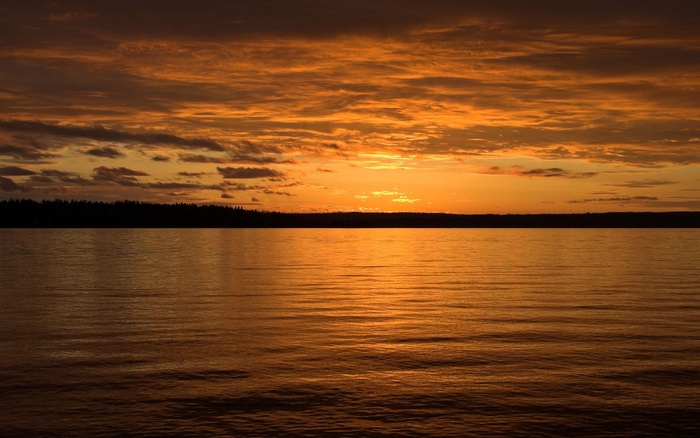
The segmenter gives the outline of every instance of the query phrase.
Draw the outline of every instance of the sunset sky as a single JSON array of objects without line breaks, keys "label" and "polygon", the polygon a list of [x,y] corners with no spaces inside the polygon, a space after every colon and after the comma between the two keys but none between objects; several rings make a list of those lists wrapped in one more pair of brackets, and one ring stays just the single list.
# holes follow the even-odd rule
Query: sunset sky
[{"label": "sunset sky", "polygon": [[0,198],[119,200],[227,204],[251,209],[281,211],[400,211],[490,213],[700,210],[700,3],[696,0],[515,1],[315,0],[130,1],[0,0]]}]

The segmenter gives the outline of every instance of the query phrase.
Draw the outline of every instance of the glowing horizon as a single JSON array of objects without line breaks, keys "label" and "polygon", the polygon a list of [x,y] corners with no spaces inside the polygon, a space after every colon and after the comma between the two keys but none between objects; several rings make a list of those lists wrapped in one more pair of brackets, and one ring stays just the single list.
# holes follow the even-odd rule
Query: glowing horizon
[{"label": "glowing horizon", "polygon": [[700,210],[700,7],[693,1],[652,1],[629,10],[629,2],[524,2],[504,0],[490,2],[412,1],[289,1],[124,2],[30,1],[0,7],[0,199],[15,198],[214,203],[281,211],[405,211],[479,213]]}]

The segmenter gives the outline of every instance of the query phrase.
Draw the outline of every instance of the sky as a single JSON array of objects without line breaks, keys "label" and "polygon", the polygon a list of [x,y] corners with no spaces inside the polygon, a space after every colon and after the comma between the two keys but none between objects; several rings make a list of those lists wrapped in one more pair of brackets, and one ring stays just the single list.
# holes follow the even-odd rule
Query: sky
[{"label": "sky", "polygon": [[402,211],[472,213],[544,213],[700,210],[700,2],[693,0],[518,1],[380,0],[254,0],[140,1],[0,0],[0,199],[134,200],[163,203],[222,204],[266,211],[313,212],[338,211]]}]

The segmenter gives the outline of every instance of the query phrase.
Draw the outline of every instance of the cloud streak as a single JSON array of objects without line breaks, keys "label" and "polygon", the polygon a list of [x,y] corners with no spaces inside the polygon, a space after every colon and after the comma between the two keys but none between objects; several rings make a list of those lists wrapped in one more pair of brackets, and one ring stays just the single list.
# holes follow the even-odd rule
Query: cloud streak
[{"label": "cloud streak", "polygon": [[654,180],[647,179],[643,180],[629,181],[628,182],[612,184],[605,184],[605,186],[617,187],[630,188],[652,188],[662,186],[666,186],[675,184],[677,183],[672,181],[666,180]]},{"label": "cloud streak", "polygon": [[264,167],[262,168],[240,167],[217,167],[217,171],[226,179],[244,179],[267,178],[279,178],[284,177],[284,173],[279,171]]},{"label": "cloud streak", "polygon": [[126,156],[121,151],[115,148],[111,147],[93,147],[84,152],[87,155],[91,155],[97,157],[110,158],[114,159],[119,158]]},{"label": "cloud streak", "polygon": [[502,168],[498,166],[493,166],[489,168],[478,171],[483,174],[500,175],[507,175],[531,178],[535,177],[554,178],[568,178],[572,179],[589,178],[596,176],[597,172],[571,172],[561,168],[556,167],[548,168],[537,168],[525,170],[518,166],[513,166],[510,168]]},{"label": "cloud streak", "polygon": [[0,129],[12,132],[20,132],[36,134],[43,134],[60,137],[75,138],[85,138],[102,141],[149,144],[161,144],[203,149],[214,151],[225,151],[226,147],[213,140],[204,138],[184,138],[173,134],[149,132],[139,133],[109,129],[99,125],[91,126],[81,126],[50,124],[37,121],[15,120],[0,120]]},{"label": "cloud streak", "polygon": [[623,205],[632,204],[644,203],[658,200],[658,197],[648,196],[634,196],[630,197],[619,197],[597,198],[589,198],[578,200],[572,200],[568,202],[574,204],[597,203],[601,203],[608,204],[610,203]]}]

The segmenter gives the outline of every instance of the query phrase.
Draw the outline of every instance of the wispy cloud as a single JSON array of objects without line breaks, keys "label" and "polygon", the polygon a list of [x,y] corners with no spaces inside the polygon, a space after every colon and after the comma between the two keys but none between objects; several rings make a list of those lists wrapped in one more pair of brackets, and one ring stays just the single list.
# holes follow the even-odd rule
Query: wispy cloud
[{"label": "wispy cloud", "polygon": [[416,198],[409,198],[405,196],[400,196],[400,197],[392,199],[392,202],[399,203],[403,203],[412,204],[420,201],[420,199]]}]

